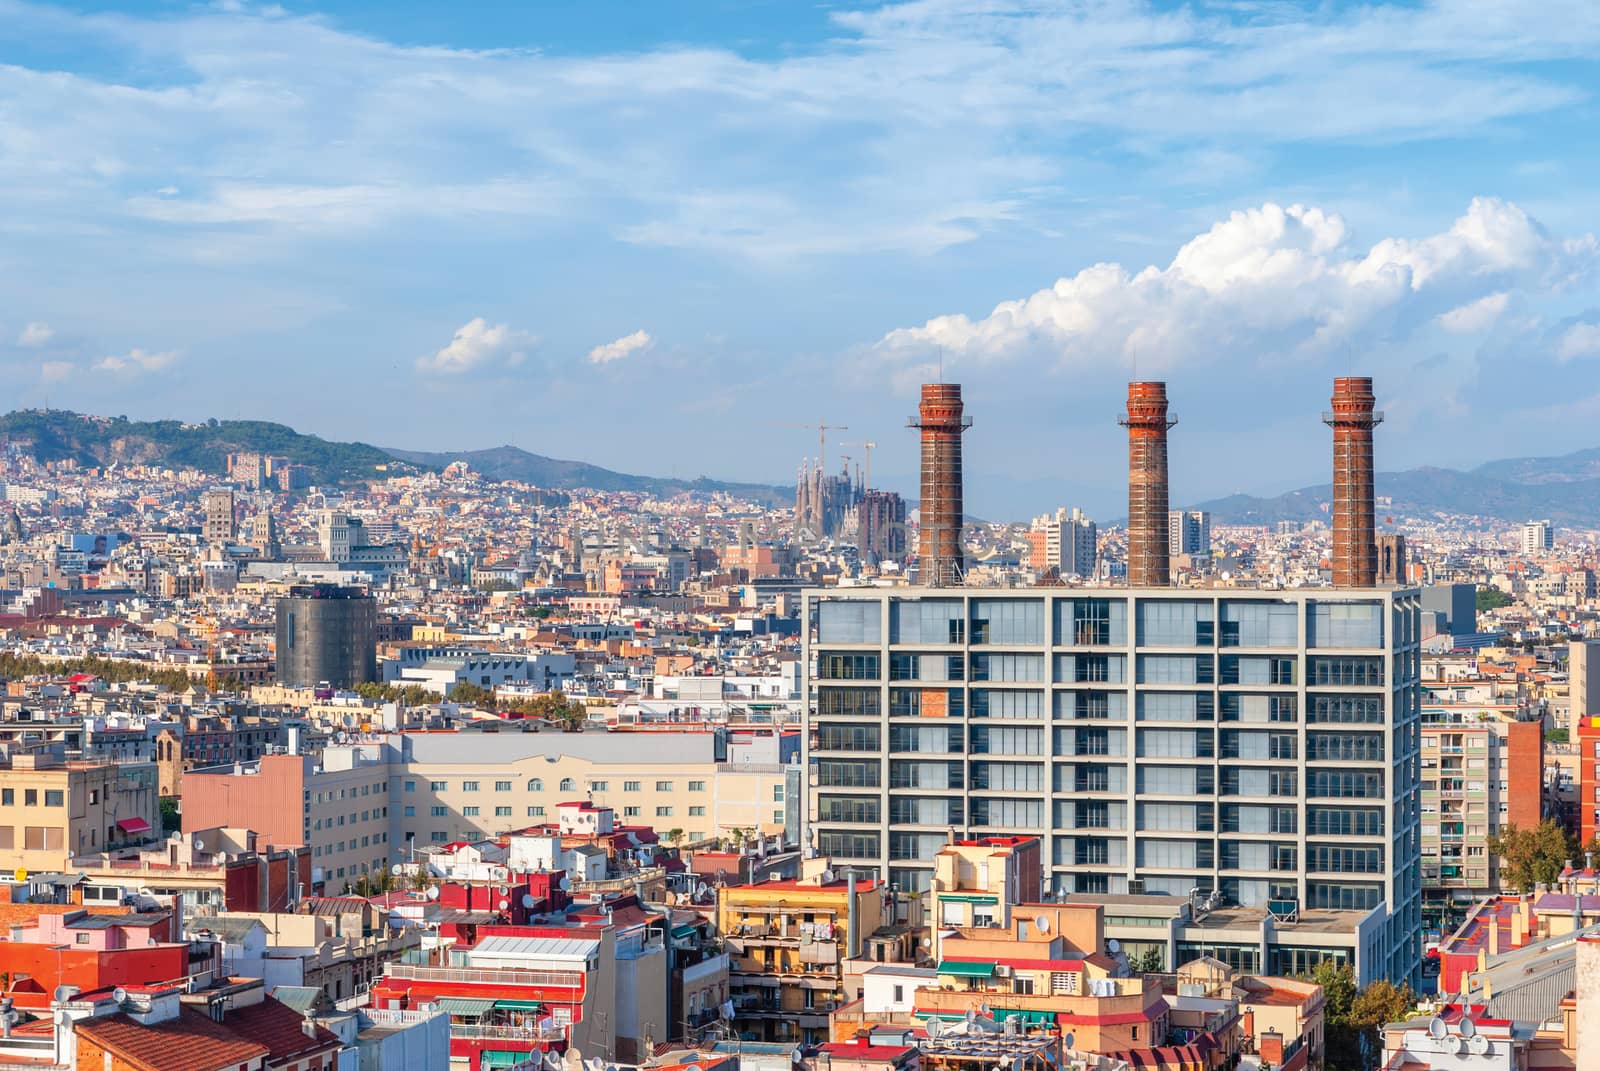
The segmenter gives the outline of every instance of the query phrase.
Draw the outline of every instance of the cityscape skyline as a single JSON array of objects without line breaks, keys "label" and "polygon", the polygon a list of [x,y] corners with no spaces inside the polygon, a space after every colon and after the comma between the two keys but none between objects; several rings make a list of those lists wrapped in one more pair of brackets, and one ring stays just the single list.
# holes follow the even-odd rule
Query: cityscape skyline
[{"label": "cityscape skyline", "polygon": [[[214,416],[275,419],[327,437],[422,449],[473,449],[504,443],[626,471],[784,483],[808,443],[765,427],[768,417],[828,421],[880,442],[879,483],[915,481],[914,438],[894,434],[922,378],[961,380],[978,427],[967,456],[975,514],[1015,516],[1074,502],[1100,513],[1120,496],[1114,412],[1125,380],[1156,375],[1172,384],[1174,494],[1185,501],[1298,486],[1319,477],[1325,442],[1306,423],[1326,379],[1353,366],[1376,372],[1388,420],[1378,446],[1380,470],[1581,448],[1599,401],[1588,362],[1600,352],[1590,130],[1600,18],[1580,4],[1526,13],[1410,8],[1227,11],[1130,4],[1020,15],[1001,5],[920,4],[828,11],[771,4],[667,5],[648,20],[502,12],[466,28],[406,6],[121,5],[102,11],[8,2],[1,30],[11,156],[0,186],[15,207],[1,264],[0,353],[18,381],[17,404],[193,419],[172,388],[199,374],[215,394]],[[661,436],[662,411],[720,433]],[[604,395],[610,418],[597,426],[586,402]]]}]

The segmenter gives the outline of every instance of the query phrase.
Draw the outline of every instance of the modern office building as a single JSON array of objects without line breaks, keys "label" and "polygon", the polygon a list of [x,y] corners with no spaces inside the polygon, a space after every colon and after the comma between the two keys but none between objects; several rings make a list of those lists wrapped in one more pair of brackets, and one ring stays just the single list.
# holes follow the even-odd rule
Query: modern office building
[{"label": "modern office building", "polygon": [[1553,549],[1553,527],[1548,519],[1531,520],[1522,524],[1521,535],[1521,553],[1528,556],[1543,554]]},{"label": "modern office building", "polygon": [[1211,548],[1211,517],[1208,511],[1194,510],[1169,510],[1168,521],[1169,548],[1171,556],[1188,555],[1209,555]]},{"label": "modern office building", "polygon": [[1434,630],[1453,636],[1470,637],[1477,631],[1476,616],[1476,588],[1474,584],[1458,583],[1426,585],[1421,590],[1421,606],[1424,613],[1436,615],[1433,622]]},{"label": "modern office building", "polygon": [[279,683],[295,687],[313,687],[324,681],[338,688],[376,679],[376,601],[363,589],[320,584],[294,586],[287,597],[278,598],[276,610],[276,675]]},{"label": "modern office building", "polygon": [[1050,890],[1065,893],[1218,893],[1241,906],[1361,910],[1389,904],[1385,954],[1395,977],[1407,978],[1416,964],[1419,900],[1419,596],[1415,590],[1212,591],[1081,589],[1062,594],[992,590],[911,589],[898,591],[827,590],[808,594],[807,658],[812,716],[806,751],[811,848],[845,865],[918,891],[929,887],[933,859],[954,828],[969,837],[1042,835]]}]

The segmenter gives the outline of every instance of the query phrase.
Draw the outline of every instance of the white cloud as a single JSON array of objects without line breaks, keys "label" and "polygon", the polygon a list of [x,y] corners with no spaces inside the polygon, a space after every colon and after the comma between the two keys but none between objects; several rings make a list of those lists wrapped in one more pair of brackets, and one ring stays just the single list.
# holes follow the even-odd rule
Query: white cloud
[{"label": "white cloud", "polygon": [[149,352],[134,347],[128,354],[120,356],[107,356],[94,365],[97,370],[117,373],[140,374],[164,370],[176,362],[180,353],[174,350],[155,352]]},{"label": "white cloud", "polygon": [[1509,304],[1510,294],[1501,290],[1438,315],[1437,321],[1445,330],[1455,334],[1475,334],[1485,330],[1499,320]]},{"label": "white cloud", "polygon": [[[1042,5],[1026,0],[925,0],[833,14],[831,38],[753,58],[732,49],[677,46],[583,57],[521,49],[410,47],[341,29],[337,20],[226,0],[144,18],[0,0],[9,26],[126,60],[83,72],[0,67],[0,96],[8,102],[0,194],[63,221],[144,218],[190,227],[321,230],[480,214],[537,219],[589,211],[628,241],[758,255],[940,250],[1000,227],[1052,225],[1040,203],[1062,204],[1108,159],[1193,162],[1170,182],[1236,175],[1241,140],[1262,158],[1281,146],[1451,137],[1585,100],[1582,84],[1557,59],[1588,59],[1600,45],[1600,17],[1589,0],[1553,0],[1537,5],[1242,5],[1193,5],[1170,10],[1139,0]],[[1307,108],[1306,100],[1338,100],[1339,107]],[[160,191],[129,201],[126,189]]]},{"label": "white cloud", "polygon": [[1269,205],[1233,214],[1183,246],[1168,266],[1131,271],[1115,263],[1096,264],[1024,298],[1001,303],[980,320],[956,313],[890,332],[875,347],[900,381],[938,355],[984,364],[1033,358],[1061,368],[1134,364],[1153,374],[1184,365],[1246,360],[1282,363],[1365,339],[1401,337],[1432,317],[1447,316],[1459,327],[1476,316],[1486,327],[1512,288],[1555,288],[1592,271],[1600,257],[1595,237],[1555,240],[1515,205],[1481,197],[1445,232],[1418,240],[1386,238],[1364,252],[1352,248],[1343,220],[1310,207]]},{"label": "white cloud", "polygon": [[55,336],[55,332],[46,322],[29,322],[18,335],[17,345],[26,348],[36,348],[46,346]]},{"label": "white cloud", "polygon": [[416,369],[421,373],[456,375],[469,372],[486,364],[498,361],[508,366],[519,365],[525,358],[527,348],[534,344],[534,338],[527,333],[513,330],[505,324],[491,325],[482,317],[477,317],[458,328],[449,343],[431,355],[416,360]]},{"label": "white cloud", "polygon": [[611,342],[594,347],[589,353],[587,359],[593,364],[604,365],[648,349],[654,341],[648,333],[641,329]]},{"label": "white cloud", "polygon": [[40,367],[40,377],[42,381],[47,383],[63,381],[69,377],[77,370],[72,362],[59,360],[44,361]]},{"label": "white cloud", "polygon": [[1600,357],[1600,323],[1579,322],[1572,325],[1563,333],[1557,347],[1557,356],[1562,361],[1568,361],[1580,358]]}]

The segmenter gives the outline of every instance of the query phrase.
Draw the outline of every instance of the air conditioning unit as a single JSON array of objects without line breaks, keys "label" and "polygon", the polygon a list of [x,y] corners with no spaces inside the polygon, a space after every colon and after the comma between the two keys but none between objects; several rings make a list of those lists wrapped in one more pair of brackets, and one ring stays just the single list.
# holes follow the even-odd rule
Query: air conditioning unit
[{"label": "air conditioning unit", "polygon": [[995,973],[997,977],[1007,978],[1012,976],[1013,970],[1011,966],[1006,964],[996,964]]}]

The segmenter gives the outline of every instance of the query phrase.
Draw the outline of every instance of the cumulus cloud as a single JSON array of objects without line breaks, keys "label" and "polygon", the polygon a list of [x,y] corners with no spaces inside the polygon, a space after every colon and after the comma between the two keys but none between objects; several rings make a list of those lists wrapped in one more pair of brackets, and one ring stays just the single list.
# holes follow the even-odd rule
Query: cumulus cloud
[{"label": "cumulus cloud", "polygon": [[1288,361],[1324,353],[1356,340],[1403,337],[1438,316],[1452,329],[1489,325],[1516,288],[1558,289],[1590,274],[1600,260],[1600,245],[1593,236],[1556,239],[1515,204],[1479,197],[1447,231],[1420,239],[1385,238],[1364,251],[1353,246],[1343,219],[1313,207],[1269,205],[1233,213],[1184,245],[1168,265],[1132,271],[1114,262],[1094,265],[1026,297],[1001,303],[983,318],[949,314],[887,333],[874,347],[899,380],[924,368],[936,354],[980,364],[1032,359],[1063,368],[1137,364],[1141,373],[1224,360]]},{"label": "cumulus cloud", "polygon": [[518,365],[526,358],[526,351],[535,341],[532,336],[503,324],[491,325],[482,317],[476,317],[458,328],[450,342],[434,353],[416,360],[416,369],[424,374],[455,375],[464,374],[489,364]]},{"label": "cumulus cloud", "polygon": [[125,355],[119,356],[114,355],[105,357],[95,364],[95,369],[112,373],[139,374],[161,371],[169,367],[177,361],[179,354],[176,350],[149,352],[135,347]]},{"label": "cumulus cloud", "polygon": [[72,362],[59,360],[44,361],[40,367],[40,377],[42,381],[47,383],[63,381],[74,373],[75,367]]},{"label": "cumulus cloud", "polygon": [[1497,322],[1507,308],[1510,294],[1500,291],[1457,307],[1439,315],[1437,319],[1440,326],[1449,332],[1456,334],[1474,334],[1485,330]]},{"label": "cumulus cloud", "polygon": [[1562,334],[1557,346],[1557,355],[1560,360],[1567,361],[1581,358],[1600,357],[1600,323],[1579,322],[1572,325]]},{"label": "cumulus cloud", "polygon": [[594,347],[589,353],[587,358],[590,363],[604,365],[648,349],[654,341],[648,333],[641,329],[611,342]]},{"label": "cumulus cloud", "polygon": [[49,344],[55,336],[55,332],[46,322],[29,322],[18,335],[17,345],[26,348],[38,348]]}]

